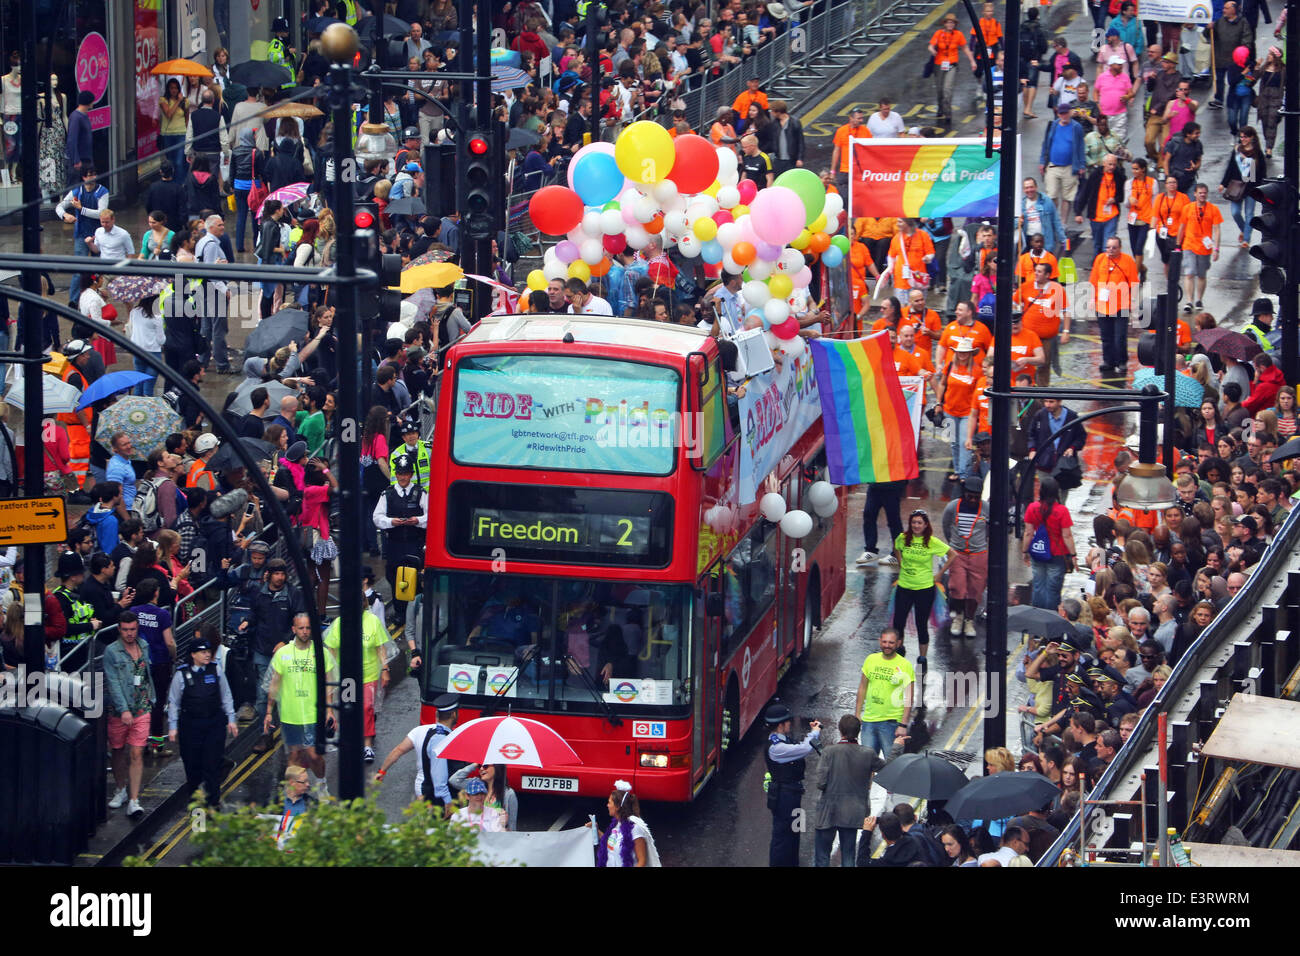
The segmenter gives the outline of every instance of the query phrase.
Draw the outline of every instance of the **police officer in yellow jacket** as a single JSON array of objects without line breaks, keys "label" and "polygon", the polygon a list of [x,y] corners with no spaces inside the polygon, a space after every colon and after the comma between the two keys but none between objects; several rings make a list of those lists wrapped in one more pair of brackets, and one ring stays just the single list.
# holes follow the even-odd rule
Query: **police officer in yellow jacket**
[{"label": "police officer in yellow jacket", "polygon": [[296,51],[290,46],[288,37],[290,30],[288,20],[282,16],[274,19],[272,31],[274,35],[268,45],[268,53],[267,58],[269,62],[283,67],[290,72],[290,80],[281,86],[285,89],[296,86],[297,62]]},{"label": "police officer in yellow jacket", "polygon": [[1266,351],[1273,349],[1273,345],[1268,336],[1272,329],[1272,324],[1274,316],[1274,308],[1271,300],[1262,297],[1256,299],[1253,305],[1251,322],[1242,329],[1243,333],[1253,338],[1262,349]]}]

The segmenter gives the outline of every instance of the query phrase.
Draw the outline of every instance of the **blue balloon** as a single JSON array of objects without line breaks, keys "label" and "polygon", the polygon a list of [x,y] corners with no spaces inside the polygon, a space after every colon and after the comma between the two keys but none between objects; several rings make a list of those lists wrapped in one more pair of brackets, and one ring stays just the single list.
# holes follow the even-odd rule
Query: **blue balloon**
[{"label": "blue balloon", "polygon": [[747,313],[746,319],[753,317],[757,317],[761,321],[764,331],[770,330],[771,325],[762,309],[754,308]]},{"label": "blue balloon", "polygon": [[590,153],[580,158],[575,165],[573,179],[575,190],[586,206],[601,206],[617,197],[625,185],[625,179],[613,156],[603,153]]},{"label": "blue balloon", "polygon": [[709,264],[716,264],[722,261],[724,253],[720,244],[715,240],[710,240],[702,243],[701,256],[702,260]]},{"label": "blue balloon", "polygon": [[828,268],[836,268],[843,262],[843,254],[836,246],[831,246],[824,251],[821,255],[821,259],[824,265]]}]

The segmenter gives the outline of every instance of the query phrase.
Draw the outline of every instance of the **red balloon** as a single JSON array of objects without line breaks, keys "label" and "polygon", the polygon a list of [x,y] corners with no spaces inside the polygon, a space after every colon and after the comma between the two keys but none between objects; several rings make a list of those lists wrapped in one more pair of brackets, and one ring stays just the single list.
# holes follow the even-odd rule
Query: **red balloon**
[{"label": "red balloon", "polygon": [[757,194],[757,186],[755,182],[749,179],[745,179],[740,181],[737,188],[741,199],[741,204],[748,205],[753,201]]},{"label": "red balloon", "polygon": [[626,247],[626,240],[624,234],[604,235],[603,242],[604,247],[608,253],[613,254],[621,253]]},{"label": "red balloon", "polygon": [[783,322],[771,327],[771,331],[778,339],[785,340],[793,339],[799,333],[799,324],[797,318],[791,317]]},{"label": "red balloon", "polygon": [[754,245],[746,241],[742,240],[734,243],[731,249],[731,255],[733,260],[738,264],[743,266],[749,264],[755,260],[757,252]]},{"label": "red balloon", "polygon": [[551,185],[543,188],[533,195],[529,205],[529,211],[533,224],[542,232],[549,235],[564,235],[581,223],[585,210],[581,199],[574,191],[566,187]]},{"label": "red balloon", "polygon": [[720,209],[710,217],[720,226],[724,224],[734,222],[734,215],[728,210],[722,210]]},{"label": "red balloon", "polygon": [[667,177],[675,182],[680,192],[689,194],[701,192],[709,187],[717,177],[719,165],[716,149],[708,139],[695,134],[677,136],[674,142],[675,162]]}]

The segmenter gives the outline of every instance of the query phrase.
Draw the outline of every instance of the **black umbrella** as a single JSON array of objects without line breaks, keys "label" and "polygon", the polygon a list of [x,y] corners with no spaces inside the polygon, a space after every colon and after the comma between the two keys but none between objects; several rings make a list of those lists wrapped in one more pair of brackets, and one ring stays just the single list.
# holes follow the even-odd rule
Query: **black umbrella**
[{"label": "black umbrella", "polygon": [[[245,465],[237,455],[232,443],[227,442],[222,445],[207,463],[207,468],[213,472],[219,472],[237,469]],[[263,440],[244,437],[237,438],[251,454],[255,460],[271,459],[275,451],[274,445]]]},{"label": "black umbrella", "polygon": [[965,774],[955,766],[942,758],[928,754],[903,754],[891,762],[875,776],[874,781],[891,792],[935,800],[946,800],[966,785],[969,781]]},{"label": "black umbrella", "polygon": [[1044,775],[1032,772],[1002,772],[972,780],[947,802],[944,809],[955,821],[997,820],[1040,809],[1050,803],[1059,793],[1057,785]]},{"label": "black umbrella", "polygon": [[306,336],[309,322],[307,313],[300,309],[283,309],[260,321],[247,338],[245,346],[246,354],[251,356],[270,357],[280,348]]},{"label": "black umbrella", "polygon": [[424,201],[418,197],[402,197],[388,204],[385,209],[385,213],[389,215],[417,215],[421,216],[426,214],[426,207]]},{"label": "black umbrella", "polygon": [[230,79],[247,87],[264,88],[278,88],[292,81],[292,75],[288,69],[264,60],[254,60],[235,65],[230,68]]},{"label": "black umbrella", "polygon": [[1017,605],[1009,608],[1007,614],[1008,630],[1054,639],[1062,637],[1078,637],[1078,632],[1074,624],[1054,612],[1028,605]]},{"label": "black umbrella", "polygon": [[1269,461],[1275,463],[1294,458],[1300,457],[1300,434],[1287,441],[1273,452],[1270,456]]},{"label": "black umbrella", "polygon": [[536,133],[526,129],[516,128],[510,130],[505,146],[506,150],[532,146],[540,143],[541,137]]},{"label": "black umbrella", "polygon": [[229,413],[234,416],[245,416],[252,411],[251,394],[259,387],[266,388],[272,407],[277,409],[283,397],[296,394],[295,390],[276,380],[263,381],[255,378],[247,378],[235,389],[235,397],[228,409]]},{"label": "black umbrella", "polygon": [[[410,24],[393,16],[384,15],[379,25],[380,34],[387,37],[396,36],[406,36],[410,31]],[[376,18],[372,15],[364,17],[356,26],[356,32],[364,41],[372,35],[375,27]]]}]

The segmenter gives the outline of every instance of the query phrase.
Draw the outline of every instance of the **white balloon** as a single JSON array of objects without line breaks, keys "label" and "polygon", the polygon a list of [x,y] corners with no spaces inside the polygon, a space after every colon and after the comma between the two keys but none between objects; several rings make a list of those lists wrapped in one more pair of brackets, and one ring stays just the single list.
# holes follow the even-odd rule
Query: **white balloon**
[{"label": "white balloon", "polygon": [[601,234],[606,235],[615,235],[623,233],[627,226],[619,209],[611,209],[600,213]]},{"label": "white balloon", "polygon": [[672,234],[681,235],[687,231],[687,218],[685,213],[680,211],[673,211],[665,214],[664,219],[664,226],[665,230]]},{"label": "white balloon", "polygon": [[836,497],[834,486],[827,481],[818,481],[809,486],[807,494],[809,502],[816,508],[826,506],[835,501]]},{"label": "white balloon", "polygon": [[740,237],[740,228],[734,223],[725,223],[718,227],[716,236],[716,240],[722,247],[725,250],[729,249]]},{"label": "white balloon", "polygon": [[722,261],[722,266],[725,271],[732,274],[739,274],[744,271],[746,267],[735,262],[729,251],[725,251]]},{"label": "white balloon", "polygon": [[580,227],[585,236],[599,238],[603,233],[601,225],[601,212],[598,210],[588,210],[584,215]]},{"label": "white balloon", "polygon": [[764,260],[754,259],[747,268],[752,278],[759,280],[766,280],[771,276],[775,269],[774,264]]},{"label": "white balloon", "polygon": [[764,316],[771,325],[777,325],[785,321],[789,318],[790,312],[790,307],[784,300],[772,298],[770,298],[763,306]]},{"label": "white balloon", "polygon": [[771,297],[770,291],[765,283],[761,281],[752,280],[744,283],[741,290],[744,299],[751,307],[762,307]]},{"label": "white balloon", "polygon": [[566,238],[575,243],[580,245],[583,241],[590,237],[582,230],[582,222],[566,234]]},{"label": "white balloon", "polygon": [[799,250],[788,248],[782,252],[778,269],[783,272],[795,274],[804,267],[804,259],[803,255]]},{"label": "white balloon", "polygon": [[717,198],[718,202],[721,207],[726,209],[730,209],[740,204],[740,195],[738,189],[735,185],[725,185],[718,191]]},{"label": "white balloon", "polygon": [[786,513],[780,520],[780,526],[783,533],[788,537],[799,539],[805,536],[812,530],[813,522],[812,516],[801,510],[793,510]]},{"label": "white balloon", "polygon": [[769,492],[763,496],[760,502],[760,511],[767,520],[774,522],[779,522],[787,512],[786,502],[782,495],[776,492]]},{"label": "white balloon", "polygon": [[[718,177],[718,181],[723,187],[730,186],[735,186],[739,181],[739,171],[733,167],[731,168],[723,168],[719,170]],[[719,200],[721,204],[726,205]]]},{"label": "white balloon", "polygon": [[823,213],[826,217],[828,225],[834,223],[844,208],[842,196],[836,194],[827,193],[823,208]]},{"label": "white balloon", "polygon": [[596,265],[600,263],[604,257],[604,248],[602,242],[598,239],[590,238],[584,240],[579,247],[581,260],[590,265]]},{"label": "white balloon", "polygon": [[627,245],[635,250],[639,250],[643,248],[647,245],[650,239],[650,234],[640,227],[627,227],[624,234]]},{"label": "white balloon", "polygon": [[701,194],[691,198],[687,211],[688,218],[692,220],[711,215],[718,210],[719,206],[715,198],[710,196]]},{"label": "white balloon", "polygon": [[676,183],[670,179],[665,179],[653,187],[652,192],[655,199],[662,205],[666,206],[671,204],[678,199],[679,195],[678,189]]},{"label": "white balloon", "polygon": [[647,197],[643,197],[635,202],[633,206],[633,212],[636,219],[642,223],[647,223],[654,217],[658,210],[657,206],[653,199]]},{"label": "white balloon", "polygon": [[556,261],[545,263],[543,267],[543,273],[548,281],[557,279],[564,280],[568,279],[568,266],[557,260]]},{"label": "white balloon", "polygon": [[559,263],[560,260],[554,246],[550,246],[545,249],[543,255],[543,263],[546,264]]},{"label": "white balloon", "polygon": [[796,359],[803,355],[806,350],[806,344],[804,339],[800,336],[796,335],[794,338],[782,341],[780,348],[783,354],[792,359]]},{"label": "white balloon", "polygon": [[681,237],[677,242],[677,246],[681,254],[688,258],[694,258],[701,254],[702,248],[702,242],[696,237],[687,233]]},{"label": "white balloon", "polygon": [[817,515],[822,518],[829,518],[837,511],[839,504],[838,498],[832,498],[829,504],[824,506],[820,505],[814,505],[814,510]]},{"label": "white balloon", "polygon": [[735,169],[738,164],[738,157],[729,147],[721,146],[715,148],[719,159],[719,166],[721,170],[730,169]]}]

